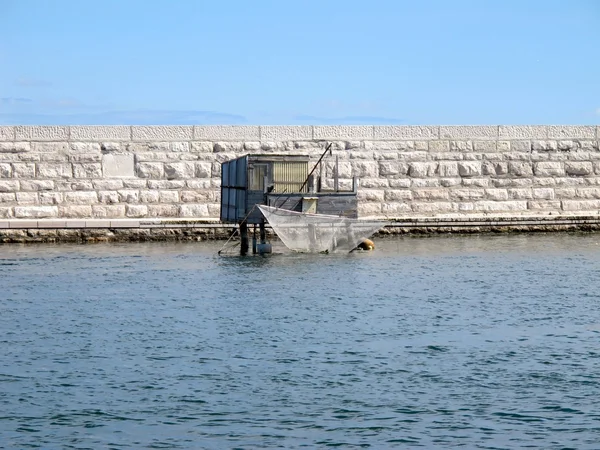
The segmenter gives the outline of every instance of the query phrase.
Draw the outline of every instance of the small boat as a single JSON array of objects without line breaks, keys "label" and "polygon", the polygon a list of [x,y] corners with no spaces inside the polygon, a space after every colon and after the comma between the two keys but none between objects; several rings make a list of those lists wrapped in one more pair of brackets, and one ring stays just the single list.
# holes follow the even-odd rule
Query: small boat
[{"label": "small boat", "polygon": [[299,212],[266,205],[260,205],[258,207],[271,227],[287,248],[295,252],[310,253],[321,253],[350,252],[356,249],[368,238],[385,226],[386,222],[379,220],[364,220],[333,215],[317,214]]}]

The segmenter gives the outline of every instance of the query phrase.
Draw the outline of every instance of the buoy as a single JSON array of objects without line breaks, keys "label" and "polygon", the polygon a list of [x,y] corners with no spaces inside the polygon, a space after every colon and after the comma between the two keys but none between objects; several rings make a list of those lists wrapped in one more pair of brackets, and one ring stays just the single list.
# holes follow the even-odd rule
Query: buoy
[{"label": "buoy", "polygon": [[363,239],[359,245],[358,244],[357,249],[364,250],[373,250],[375,247],[374,242],[369,239]]}]

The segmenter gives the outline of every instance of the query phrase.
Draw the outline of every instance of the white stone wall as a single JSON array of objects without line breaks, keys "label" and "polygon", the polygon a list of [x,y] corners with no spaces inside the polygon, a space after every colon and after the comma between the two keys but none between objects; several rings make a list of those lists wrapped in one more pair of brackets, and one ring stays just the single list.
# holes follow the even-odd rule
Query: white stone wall
[{"label": "white stone wall", "polygon": [[[334,154],[339,156],[340,186],[350,185],[352,176],[360,176],[359,215],[395,218],[431,216],[494,215],[598,214],[600,210],[600,127],[590,126],[5,126],[0,128],[0,219],[76,218],[219,218],[220,163],[246,153],[287,153],[308,154],[316,160],[327,142],[333,142]],[[327,175],[332,177],[333,161],[331,157],[327,164]]]}]

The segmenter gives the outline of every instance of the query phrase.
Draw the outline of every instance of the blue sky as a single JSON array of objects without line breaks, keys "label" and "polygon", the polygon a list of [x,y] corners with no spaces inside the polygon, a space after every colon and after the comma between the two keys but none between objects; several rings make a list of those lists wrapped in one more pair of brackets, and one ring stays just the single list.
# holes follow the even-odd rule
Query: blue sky
[{"label": "blue sky", "polygon": [[414,0],[102,0],[0,0],[0,124],[600,124],[600,1],[594,0]]}]

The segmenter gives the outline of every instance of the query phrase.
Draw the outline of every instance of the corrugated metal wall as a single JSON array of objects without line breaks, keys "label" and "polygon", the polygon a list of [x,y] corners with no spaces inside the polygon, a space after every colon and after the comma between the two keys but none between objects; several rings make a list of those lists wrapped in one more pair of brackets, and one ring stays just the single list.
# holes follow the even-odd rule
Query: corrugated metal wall
[{"label": "corrugated metal wall", "polygon": [[[300,192],[301,187],[308,175],[308,164],[305,162],[273,162],[273,178],[274,188],[273,192],[278,193],[287,192],[285,193]],[[309,187],[305,185],[301,192],[307,192]]]}]

